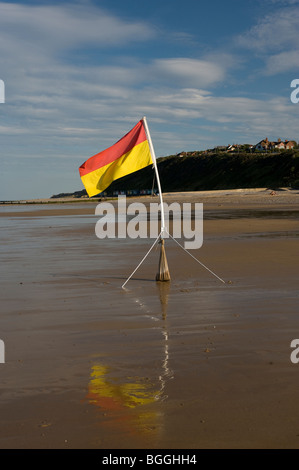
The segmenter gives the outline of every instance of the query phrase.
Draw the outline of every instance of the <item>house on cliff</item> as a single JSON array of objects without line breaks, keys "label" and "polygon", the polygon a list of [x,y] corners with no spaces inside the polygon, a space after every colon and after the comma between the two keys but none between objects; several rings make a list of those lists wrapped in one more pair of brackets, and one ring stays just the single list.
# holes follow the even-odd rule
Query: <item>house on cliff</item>
[{"label": "house on cliff", "polygon": [[254,147],[255,150],[259,151],[276,150],[274,149],[281,150],[287,150],[292,149],[296,146],[296,142],[290,140],[289,142],[288,140],[282,141],[283,140],[279,139],[276,141],[269,141],[267,137],[266,138],[257,143]]}]

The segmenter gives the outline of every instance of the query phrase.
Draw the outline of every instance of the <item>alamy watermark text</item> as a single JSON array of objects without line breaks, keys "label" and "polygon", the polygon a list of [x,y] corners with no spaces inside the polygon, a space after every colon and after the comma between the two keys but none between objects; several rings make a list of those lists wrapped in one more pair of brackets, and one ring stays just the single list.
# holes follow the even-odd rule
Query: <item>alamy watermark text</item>
[{"label": "alamy watermark text", "polygon": [[5,363],[5,345],[3,340],[0,340],[0,364],[3,363]]},{"label": "alamy watermark text", "polygon": [[292,89],[293,88],[295,89],[291,92],[290,99],[292,103],[297,104],[299,101],[299,79],[295,79],[293,80],[292,81],[290,85]]},{"label": "alamy watermark text", "polygon": [[[157,203],[151,203],[147,206],[140,202],[134,202],[127,205],[126,196],[118,196],[118,202],[116,206],[109,202],[101,202],[96,206],[95,214],[102,217],[96,223],[95,231],[96,235],[99,239],[110,238],[157,238],[161,230],[160,226],[159,217],[161,213],[161,204]],[[163,233],[163,238],[168,238],[169,234],[174,238],[180,238],[183,236],[187,241],[184,242],[184,249],[197,249],[201,247],[203,243],[203,203],[182,203],[174,202],[170,204],[163,203],[165,227],[162,227]],[[170,230],[170,222],[172,219],[172,230]]]},{"label": "alamy watermark text", "polygon": [[0,79],[0,103],[5,103],[5,86],[4,81]]}]

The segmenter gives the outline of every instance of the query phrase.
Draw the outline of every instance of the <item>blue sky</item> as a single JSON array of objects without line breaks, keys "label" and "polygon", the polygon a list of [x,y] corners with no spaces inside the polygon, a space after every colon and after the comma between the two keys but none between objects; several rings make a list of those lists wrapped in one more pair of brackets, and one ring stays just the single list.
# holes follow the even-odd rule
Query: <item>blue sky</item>
[{"label": "blue sky", "polygon": [[62,192],[70,192],[83,189],[77,168],[88,158],[113,144],[146,114],[157,157],[235,143],[255,144],[264,137],[299,140],[298,129],[299,105],[290,101],[290,82],[299,76],[299,0],[208,0],[169,0],[145,2],[126,0],[32,1],[0,1],[0,78],[5,82],[5,103],[0,104],[1,165],[0,182],[0,200],[44,198]]}]

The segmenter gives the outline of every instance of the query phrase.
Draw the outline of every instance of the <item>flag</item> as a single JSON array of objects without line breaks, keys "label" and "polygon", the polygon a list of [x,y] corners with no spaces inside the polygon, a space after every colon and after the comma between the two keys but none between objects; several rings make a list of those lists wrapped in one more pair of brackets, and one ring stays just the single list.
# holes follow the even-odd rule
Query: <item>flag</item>
[{"label": "flag", "polygon": [[140,120],[133,129],[112,146],[105,150],[91,157],[79,167],[79,171],[81,179],[85,187],[89,197],[95,196],[105,190],[113,181],[131,173],[135,172],[153,163],[143,120]]}]

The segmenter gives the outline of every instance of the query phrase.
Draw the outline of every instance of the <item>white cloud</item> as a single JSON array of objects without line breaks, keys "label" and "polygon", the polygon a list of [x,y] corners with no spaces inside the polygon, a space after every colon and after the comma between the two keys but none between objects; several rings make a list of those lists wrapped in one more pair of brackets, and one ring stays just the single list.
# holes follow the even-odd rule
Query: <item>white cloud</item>
[{"label": "white cloud", "polygon": [[27,6],[18,4],[0,3],[0,21],[1,35],[9,35],[12,30],[15,41],[19,41],[19,46],[26,45],[36,48],[47,47],[47,52],[59,48],[67,48],[95,44],[99,47],[123,44],[131,41],[148,39],[154,35],[153,29],[141,22],[127,22],[109,14],[100,8],[96,7],[73,4],[54,6]]},{"label": "white cloud", "polygon": [[267,75],[274,75],[283,73],[292,70],[297,70],[298,66],[298,50],[299,10],[295,5],[299,0],[293,1],[291,0],[283,2],[274,0],[267,1],[278,6],[273,12],[260,19],[251,29],[236,38],[236,43],[247,51],[252,51],[260,59],[264,60],[264,67],[258,72]]},{"label": "white cloud", "polygon": [[160,76],[165,77],[165,80],[173,81],[184,86],[197,87],[203,87],[208,85],[212,85],[224,79],[225,75],[225,68],[213,61],[185,58],[169,58],[167,59],[159,59],[155,61],[155,67],[156,71]]},{"label": "white cloud", "polygon": [[266,66],[265,73],[269,75],[275,75],[273,74],[283,73],[292,70],[298,70],[299,56],[299,49],[294,49],[294,50],[282,52],[278,54],[275,54],[266,59]]},{"label": "white cloud", "polygon": [[299,9],[296,7],[289,7],[281,8],[263,18],[253,27],[249,31],[238,37],[239,46],[240,45],[249,49],[253,49],[261,53],[270,53],[282,51],[286,48],[292,48],[296,47],[298,39],[299,19]]},{"label": "white cloud", "polygon": [[273,4],[284,6],[286,5],[290,5],[299,4],[299,0],[266,0],[268,3]]}]

